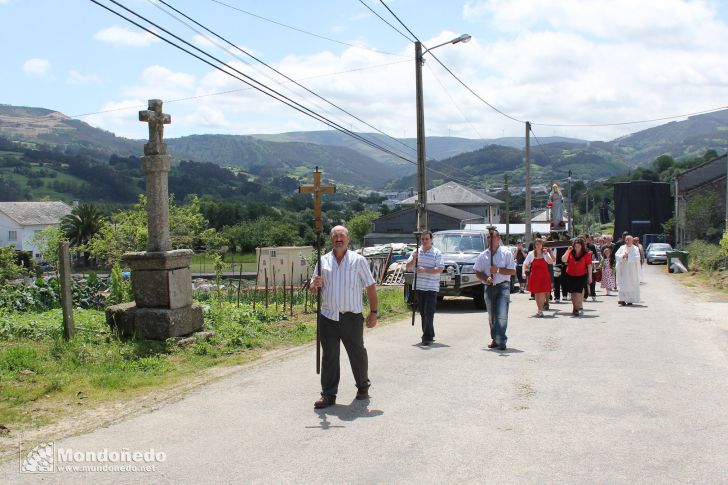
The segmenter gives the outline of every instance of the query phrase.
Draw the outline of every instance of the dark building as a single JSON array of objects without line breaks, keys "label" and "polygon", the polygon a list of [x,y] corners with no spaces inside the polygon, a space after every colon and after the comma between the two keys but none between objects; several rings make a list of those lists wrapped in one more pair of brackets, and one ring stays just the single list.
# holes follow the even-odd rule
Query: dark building
[{"label": "dark building", "polygon": [[[373,221],[373,232],[368,234],[364,238],[364,246],[368,246],[391,243],[415,243],[414,232],[417,226],[417,215],[415,207],[408,207],[387,214]],[[432,232],[451,229],[461,229],[464,221],[473,218],[472,213],[441,204],[428,204],[427,208],[429,227]]]},{"label": "dark building", "polygon": [[720,213],[725,215],[726,205],[726,190],[727,154],[687,170],[678,176],[676,182],[677,202],[676,206],[678,223],[676,244],[681,246],[690,242],[686,233],[686,211],[687,203],[696,195],[708,192],[717,194]]},{"label": "dark building", "polygon": [[644,234],[660,234],[664,233],[662,225],[672,217],[673,213],[672,199],[669,184],[646,181],[636,181],[630,182],[618,183],[614,185],[615,217],[614,238],[619,239],[625,230],[632,235],[642,238]]},{"label": "dark building", "polygon": [[[500,219],[500,206],[503,202],[482,192],[461,185],[455,182],[448,182],[427,191],[427,201],[428,229],[434,232],[442,230],[460,229],[469,223],[498,223]],[[416,204],[417,196],[402,200],[400,209],[385,215],[373,221],[373,232],[365,236],[363,245],[368,246],[394,242],[403,243],[415,242],[414,233],[417,227]]]}]

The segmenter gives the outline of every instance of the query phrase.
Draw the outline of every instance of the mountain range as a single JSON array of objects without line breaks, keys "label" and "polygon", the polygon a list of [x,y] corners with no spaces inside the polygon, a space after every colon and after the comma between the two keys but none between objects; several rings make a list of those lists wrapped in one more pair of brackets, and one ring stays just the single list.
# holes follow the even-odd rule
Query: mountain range
[{"label": "mountain range", "polygon": [[[213,162],[251,175],[286,176],[305,179],[312,168],[318,166],[324,171],[325,177],[338,183],[371,188],[400,188],[412,186],[415,176],[415,140],[410,138],[396,139],[377,133],[361,133],[363,137],[402,155],[409,160],[400,159],[342,133],[330,130],[323,131],[246,135],[196,135],[166,139],[169,151],[176,163],[182,161]],[[562,177],[571,169],[575,177],[587,180],[617,175],[650,163],[659,155],[670,154],[677,160],[702,155],[708,148],[724,153],[728,136],[728,109],[660,125],[607,142],[598,142],[562,137],[543,137],[531,146],[535,180]],[[143,153],[144,140],[126,139],[49,109],[0,105],[0,136],[12,141],[41,145],[63,153],[79,153],[106,161],[112,154],[121,157],[138,156]],[[494,184],[505,173],[510,173],[515,184],[523,178],[523,138],[471,139],[452,137],[426,137],[426,150],[431,184],[450,178]]]}]

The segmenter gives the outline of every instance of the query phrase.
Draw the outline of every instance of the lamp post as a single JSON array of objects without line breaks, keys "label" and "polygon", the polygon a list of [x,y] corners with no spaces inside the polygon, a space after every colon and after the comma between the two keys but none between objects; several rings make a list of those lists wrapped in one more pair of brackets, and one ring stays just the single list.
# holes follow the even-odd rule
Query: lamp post
[{"label": "lamp post", "polygon": [[423,58],[424,54],[437,48],[448,44],[465,43],[471,40],[471,35],[464,34],[459,37],[427,49],[423,50],[421,42],[415,41],[416,80],[416,95],[417,159],[418,183],[417,214],[417,231],[421,232],[427,228],[426,195],[425,152],[425,134],[423,100],[422,73]]}]

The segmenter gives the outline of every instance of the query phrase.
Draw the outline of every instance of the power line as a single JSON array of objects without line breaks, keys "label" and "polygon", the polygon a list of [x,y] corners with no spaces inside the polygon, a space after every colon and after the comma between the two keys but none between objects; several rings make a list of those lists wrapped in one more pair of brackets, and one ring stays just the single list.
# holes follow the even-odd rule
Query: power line
[{"label": "power line", "polygon": [[[302,78],[300,80],[308,80],[332,76],[383,67],[410,61],[397,61],[389,63],[368,66],[330,73],[319,74]],[[168,104],[171,103],[191,100],[240,92],[246,91],[250,91],[253,87],[246,87],[237,89],[210,93],[168,100],[164,102]],[[132,106],[122,107],[74,115],[69,115],[70,118],[79,118],[93,115],[126,110],[137,109],[146,109],[147,105]],[[278,81],[277,84],[284,84],[284,82]]]},{"label": "power line", "polygon": [[723,106],[715,108],[702,111],[684,114],[642,120],[608,123],[582,124],[562,124],[536,123],[532,122],[531,124],[535,124],[546,127],[604,127],[625,125],[646,123],[669,120],[714,112],[728,108],[728,106]]},{"label": "power line", "polygon": [[473,130],[475,132],[479,139],[485,139],[478,131],[461,109],[442,82],[437,76],[432,68],[429,65],[427,66],[431,73],[443,90],[447,95],[453,104],[459,112],[463,118]]},{"label": "power line", "polygon": [[[97,0],[89,0],[93,3],[103,8],[176,48],[222,72],[248,85],[272,98],[285,104],[294,109],[360,141],[376,149],[413,165],[417,165],[417,162],[385,148],[339,125],[320,114],[316,113],[259,82],[221,61],[215,57],[196,47],[160,26],[114,0],[110,1],[168,34],[244,77],[264,87],[267,91],[232,73],[175,43],[149,28],[146,27],[101,3]],[[469,186],[470,183],[434,169],[428,168],[431,172],[462,183]]]},{"label": "power line", "polygon": [[[496,112],[507,118],[520,123],[526,122],[516,118],[502,111],[487,101],[477,93],[456,75],[430,50],[429,54],[452,76],[464,87],[483,103]],[[418,41],[420,40],[417,37],[404,23],[387,5],[383,0],[380,1],[395,19]]]},{"label": "power line", "polygon": [[368,4],[363,1],[365,0],[358,0],[363,5],[381,20],[389,26],[403,37],[410,42],[415,42],[411,38],[407,36],[385,19],[377,12],[371,8]]},{"label": "power line", "polygon": [[[158,1],[224,42],[233,48],[241,52],[291,82],[333,107],[350,116],[356,120],[386,137],[404,146],[409,149],[413,149],[409,145],[393,137],[347,110],[323,97],[279,70],[265,62],[261,59],[234,44],[224,37],[180,11],[163,0],[156,0]],[[190,26],[196,33],[206,36]]]},{"label": "power line", "polygon": [[[411,163],[416,163],[361,136],[302,105],[247,75],[199,48],[182,39],[160,26],[114,0],[109,0],[113,3],[166,33],[229,69],[234,71],[246,79],[240,77],[205,59],[164,37],[151,29],[146,27],[101,3],[97,0],[89,0],[103,8],[151,34],[178,49],[190,55],[220,71],[252,87],[262,93],[302,113],[352,137],[378,150]],[[253,82],[262,87],[258,87],[250,82]]]},{"label": "power line", "polygon": [[219,0],[210,0],[213,2],[231,9],[273,24],[301,33],[315,37],[324,40],[354,48],[361,49],[383,54],[400,57],[409,57],[397,54],[364,47],[348,43],[314,33],[298,28],[261,16],[240,8],[230,5]]}]

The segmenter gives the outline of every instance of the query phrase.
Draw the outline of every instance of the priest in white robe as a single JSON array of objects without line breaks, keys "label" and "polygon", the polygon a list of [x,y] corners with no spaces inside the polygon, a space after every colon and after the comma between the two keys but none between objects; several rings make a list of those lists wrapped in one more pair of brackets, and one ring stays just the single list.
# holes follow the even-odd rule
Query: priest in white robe
[{"label": "priest in white robe", "polygon": [[615,255],[617,276],[618,302],[620,306],[629,305],[640,301],[640,274],[641,266],[639,249],[634,244],[632,236],[626,236],[625,243],[618,250]]}]

